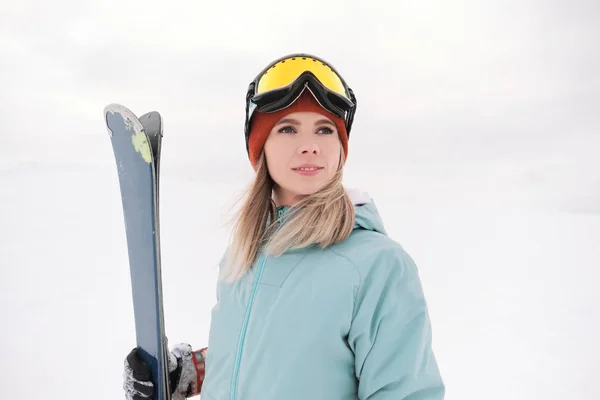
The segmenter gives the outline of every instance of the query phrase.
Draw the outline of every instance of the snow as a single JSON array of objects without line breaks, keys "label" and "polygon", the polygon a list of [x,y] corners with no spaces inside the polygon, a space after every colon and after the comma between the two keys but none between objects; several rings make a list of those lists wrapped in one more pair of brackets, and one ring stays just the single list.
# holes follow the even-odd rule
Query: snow
[{"label": "snow", "polygon": [[[448,389],[448,399],[594,398],[600,395],[593,363],[600,354],[600,324],[598,283],[600,260],[600,213],[563,206],[564,200],[592,194],[586,182],[600,179],[598,170],[578,170],[570,187],[580,187],[580,194],[561,187],[552,191],[543,185],[499,185],[489,192],[478,187],[476,174],[439,177],[421,165],[412,176],[385,172],[374,179],[370,171],[349,166],[346,182],[369,192],[378,204],[390,234],[403,244],[418,264],[431,311],[435,349]],[[110,163],[87,164],[19,163],[1,168],[0,176],[4,189],[0,217],[5,228],[1,232],[0,314],[5,323],[0,331],[1,379],[9,398],[36,399],[42,396],[49,398],[78,399],[122,398],[122,361],[134,343],[134,335],[126,249],[116,170]],[[214,295],[215,265],[227,240],[226,213],[250,175],[242,172],[226,184],[202,179],[203,164],[189,164],[186,168],[171,161],[170,138],[166,135],[161,189],[161,216],[167,333],[171,343],[187,342],[198,348],[206,344]],[[95,150],[111,156],[108,135],[98,137]],[[570,167],[587,166],[590,158],[571,159]]]}]

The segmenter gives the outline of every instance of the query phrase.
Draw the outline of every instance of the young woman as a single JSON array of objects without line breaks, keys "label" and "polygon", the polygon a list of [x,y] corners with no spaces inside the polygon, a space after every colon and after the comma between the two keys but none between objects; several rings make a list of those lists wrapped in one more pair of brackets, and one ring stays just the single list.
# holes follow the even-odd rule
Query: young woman
[{"label": "young woman", "polygon": [[[432,348],[432,332],[426,303],[416,267],[411,258],[397,242],[388,237],[374,202],[366,194],[345,189],[342,183],[343,169],[348,152],[348,140],[356,107],[355,95],[334,68],[322,59],[306,54],[296,54],[279,59],[268,65],[249,86],[247,96],[245,136],[249,159],[256,173],[236,222],[231,242],[220,265],[222,275],[217,288],[217,302],[213,309],[208,347],[194,352],[189,344],[175,345],[169,355],[170,384],[175,400],[200,394],[203,400],[290,400],[301,399],[436,400],[444,398],[445,389]],[[153,386],[148,368],[133,349],[125,361],[124,386],[128,399],[152,399]]]}]

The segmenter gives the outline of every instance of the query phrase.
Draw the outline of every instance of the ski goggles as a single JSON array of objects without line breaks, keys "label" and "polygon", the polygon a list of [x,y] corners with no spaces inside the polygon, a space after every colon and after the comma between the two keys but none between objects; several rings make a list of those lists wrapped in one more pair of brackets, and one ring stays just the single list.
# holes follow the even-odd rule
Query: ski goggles
[{"label": "ski goggles", "polygon": [[324,60],[308,54],[293,54],[274,61],[261,71],[249,85],[246,100],[246,117],[245,134],[247,143],[250,129],[250,122],[252,115],[255,111],[264,112],[274,112],[286,108],[296,100],[306,88],[310,90],[321,106],[338,117],[345,119],[346,129],[349,136],[356,108],[356,99],[353,92],[335,69]]}]

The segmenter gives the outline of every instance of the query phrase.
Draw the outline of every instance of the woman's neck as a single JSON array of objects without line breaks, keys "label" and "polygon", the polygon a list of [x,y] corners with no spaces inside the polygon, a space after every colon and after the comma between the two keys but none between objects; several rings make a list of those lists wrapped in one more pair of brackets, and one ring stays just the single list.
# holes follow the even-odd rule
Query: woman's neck
[{"label": "woman's neck", "polygon": [[274,187],[273,191],[272,198],[277,208],[288,206],[292,207],[295,204],[301,200],[306,196],[302,195],[299,195],[286,190],[279,187]]}]

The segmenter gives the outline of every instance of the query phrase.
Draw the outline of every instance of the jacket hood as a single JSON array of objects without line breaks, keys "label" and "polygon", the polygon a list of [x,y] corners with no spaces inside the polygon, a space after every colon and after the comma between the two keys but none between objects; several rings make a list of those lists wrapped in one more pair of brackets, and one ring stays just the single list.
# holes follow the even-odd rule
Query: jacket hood
[{"label": "jacket hood", "polygon": [[346,188],[345,190],[355,206],[355,213],[356,215],[354,229],[363,229],[378,232],[387,235],[387,233],[384,227],[383,221],[373,200],[368,193],[357,189]]}]

